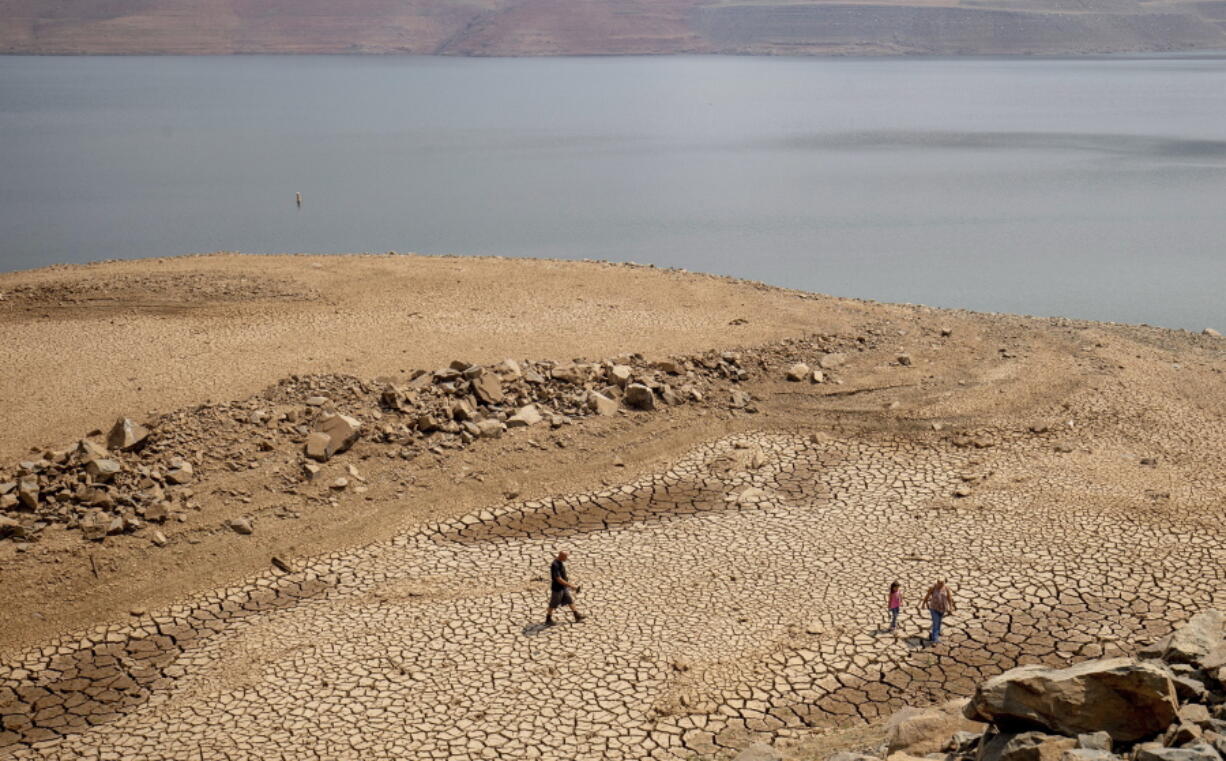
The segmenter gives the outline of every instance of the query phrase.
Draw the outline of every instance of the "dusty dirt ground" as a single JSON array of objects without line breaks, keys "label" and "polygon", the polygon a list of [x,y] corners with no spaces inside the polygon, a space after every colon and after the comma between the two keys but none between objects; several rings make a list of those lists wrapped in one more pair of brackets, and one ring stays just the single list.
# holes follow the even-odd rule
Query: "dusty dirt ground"
[{"label": "dusty dirt ground", "polygon": [[[665,355],[738,347],[761,361],[741,387],[755,398],[754,413],[719,400],[509,432],[502,438],[405,464],[366,439],[328,464],[332,476],[355,464],[369,489],[328,505],[267,488],[275,469],[301,455],[288,449],[268,451],[263,466],[216,474],[194,487],[200,510],[166,528],[166,548],[135,534],[87,544],[76,532],[48,531],[38,543],[0,542],[6,616],[0,622],[0,753],[20,758],[721,758],[756,738],[774,742],[799,759],[877,740],[873,725],[899,706],[967,693],[976,680],[1019,663],[1095,657],[1121,649],[1206,606],[1224,604],[1222,532],[1226,491],[1223,339],[1155,329],[953,312],[816,297],[698,275],[599,264],[407,257],[210,257],[65,268],[0,276],[0,338],[19,349],[3,376],[4,453],[13,460],[33,446],[62,446],[117,416],[245,397],[291,373],[341,372],[368,377],[504,357],[599,358],[626,352]],[[545,569],[556,546],[568,546],[589,621],[539,628]],[[861,345],[821,383],[784,381],[791,360],[820,361],[790,340],[817,333]],[[915,599],[939,575],[950,580],[961,606],[940,646],[924,648]],[[900,578],[910,601],[900,636],[880,632],[885,585]],[[255,516],[255,533],[242,537],[221,525],[237,515]],[[268,568],[273,554],[288,561],[290,573]]]}]

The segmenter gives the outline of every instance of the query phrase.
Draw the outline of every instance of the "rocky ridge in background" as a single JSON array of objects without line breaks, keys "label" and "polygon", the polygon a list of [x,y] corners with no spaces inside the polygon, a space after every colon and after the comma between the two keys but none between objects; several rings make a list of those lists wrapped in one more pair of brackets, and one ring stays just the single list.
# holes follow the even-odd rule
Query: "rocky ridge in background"
[{"label": "rocky ridge in background", "polygon": [[[840,365],[845,352],[874,348],[873,335],[854,339],[826,336],[789,340],[747,351],[728,351],[650,360],[638,354],[592,362],[505,361],[489,366],[454,360],[446,369],[412,371],[405,380],[366,380],[340,375],[292,376],[248,400],[175,411],[143,424],[122,417],[105,433],[98,429],[68,448],[33,450],[30,458],[0,471],[0,537],[32,542],[51,524],[79,530],[86,539],[102,541],[109,535],[147,532],[153,544],[165,544],[165,536],[150,525],[173,519],[185,522],[197,505],[198,482],[211,473],[259,468],[263,453],[294,450],[299,466],[280,486],[291,495],[315,481],[323,463],[345,452],[360,439],[379,446],[386,457],[411,461],[424,453],[440,454],[520,428],[546,426],[556,429],[587,417],[617,415],[688,404],[755,412],[753,396],[739,387],[742,382],[804,360],[828,369]],[[325,490],[366,489],[352,464],[348,475],[328,484]],[[838,378],[806,372],[803,381],[840,383]],[[251,527],[229,526],[240,534]]]},{"label": "rocky ridge in background", "polygon": [[[971,698],[929,708],[905,708],[887,722],[886,744],[871,753],[843,752],[831,756],[827,761],[916,761],[921,758],[936,761],[1221,761],[1226,755],[1226,613],[1210,609],[1195,616],[1167,636],[1140,650],[1139,657],[1090,660],[1057,670],[1040,665],[1023,665],[981,682]],[[767,745],[749,749],[739,758],[766,761],[782,757]]]}]

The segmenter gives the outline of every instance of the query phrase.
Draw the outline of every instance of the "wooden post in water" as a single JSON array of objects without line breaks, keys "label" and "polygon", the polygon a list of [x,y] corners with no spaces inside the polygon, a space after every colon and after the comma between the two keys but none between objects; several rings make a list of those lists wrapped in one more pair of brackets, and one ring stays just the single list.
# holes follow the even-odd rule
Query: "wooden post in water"
[{"label": "wooden post in water", "polygon": [[301,192],[296,192],[296,205],[300,208],[302,204],[302,196]]}]

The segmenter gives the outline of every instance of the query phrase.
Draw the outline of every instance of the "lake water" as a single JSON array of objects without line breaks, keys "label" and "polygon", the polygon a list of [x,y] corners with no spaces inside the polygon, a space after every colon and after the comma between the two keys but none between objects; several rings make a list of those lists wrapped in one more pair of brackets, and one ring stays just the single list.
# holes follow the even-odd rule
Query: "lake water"
[{"label": "lake water", "polygon": [[479,59],[369,57],[0,57],[0,271],[91,260],[226,250],[254,252],[421,252],[630,260],[733,275],[838,295],[988,310],[1150,323],[1191,329],[1226,323],[1226,58],[1008,59],[797,59],[726,57]]}]

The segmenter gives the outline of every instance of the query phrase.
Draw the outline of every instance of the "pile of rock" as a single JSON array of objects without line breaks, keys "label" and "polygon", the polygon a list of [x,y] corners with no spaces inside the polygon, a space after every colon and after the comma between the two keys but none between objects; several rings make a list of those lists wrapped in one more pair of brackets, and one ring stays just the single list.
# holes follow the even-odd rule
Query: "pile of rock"
[{"label": "pile of rock", "polygon": [[186,487],[194,478],[195,466],[186,458],[146,451],[151,434],[149,429],[127,418],[118,419],[103,440],[96,436],[82,439],[68,449],[43,451],[41,456],[20,462],[10,480],[0,480],[0,537],[30,539],[49,523],[61,523],[71,528],[79,528],[87,539],[102,539],[109,535],[139,530],[148,522],[162,522],[168,517],[172,500],[191,491]]},{"label": "pile of rock", "polygon": [[[1141,650],[1138,658],[1117,658],[1084,662],[1060,670],[1033,664],[1016,668],[982,682],[972,697],[961,704],[961,718],[952,714],[949,707],[923,710],[905,709],[890,720],[883,756],[893,761],[913,761],[917,758],[970,761],[1222,761],[1226,747],[1226,614],[1213,609],[1197,615],[1165,638]],[[867,761],[878,757],[842,752],[829,761]]]},{"label": "pile of rock", "polygon": [[416,370],[402,379],[367,381],[344,375],[291,376],[250,399],[175,411],[142,425],[126,418],[117,421],[105,438],[91,436],[64,450],[50,450],[0,473],[0,539],[34,540],[42,529],[53,524],[80,529],[87,538],[101,540],[110,535],[140,531],[147,523],[186,518],[194,504],[192,486],[211,473],[263,469],[269,453],[299,453],[301,478],[310,480],[320,472],[320,465],[362,441],[382,447],[385,455],[410,460],[428,451],[437,454],[501,436],[511,428],[561,427],[578,419],[647,412],[675,405],[698,404],[755,413],[754,398],[739,385],[759,371],[764,375],[801,360],[825,366],[836,348],[848,352],[859,343],[844,339],[813,337],[783,341],[747,352],[710,352],[689,356],[649,359],[635,353],[598,361],[504,361],[486,366],[457,360],[435,371]]}]

